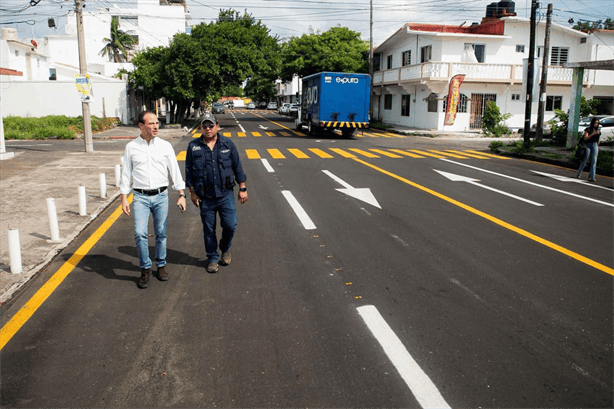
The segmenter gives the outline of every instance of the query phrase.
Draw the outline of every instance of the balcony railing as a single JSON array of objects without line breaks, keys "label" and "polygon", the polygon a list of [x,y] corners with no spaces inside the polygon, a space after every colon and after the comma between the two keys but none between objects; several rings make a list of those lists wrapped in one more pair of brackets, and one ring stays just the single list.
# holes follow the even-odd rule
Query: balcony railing
[{"label": "balcony railing", "polygon": [[[373,85],[393,85],[410,82],[433,81],[448,81],[454,74],[466,74],[465,81],[476,82],[521,83],[523,78],[523,65],[503,64],[461,63],[433,62],[418,64],[399,68],[375,72],[373,78]],[[548,83],[563,84],[571,84],[574,69],[555,66],[549,66],[548,71]],[[588,82],[588,69],[584,74],[583,82]]]}]

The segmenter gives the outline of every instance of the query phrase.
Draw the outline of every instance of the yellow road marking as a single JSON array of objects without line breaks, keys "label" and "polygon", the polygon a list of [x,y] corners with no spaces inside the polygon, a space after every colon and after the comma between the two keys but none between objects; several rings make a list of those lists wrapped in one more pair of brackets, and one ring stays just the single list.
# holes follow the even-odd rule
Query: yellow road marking
[{"label": "yellow road marking", "polygon": [[[0,330],[0,350],[1,350],[55,290],[87,254],[104,234],[105,234],[122,213],[122,209],[120,205],[109,217],[75,252],[34,295]],[[129,194],[128,201],[131,204],[133,196]]]},{"label": "yellow road marking", "polygon": [[224,132],[221,134],[225,137],[230,137],[232,136],[230,132]]},{"label": "yellow road marking", "polygon": [[309,148],[309,150],[317,155],[322,158],[333,158],[333,156],[327,153],[320,149],[316,148]]},{"label": "yellow road marking", "polygon": [[198,138],[203,134],[201,133],[194,133],[192,137],[193,138]]},{"label": "yellow road marking", "polygon": [[383,155],[388,157],[395,158],[401,158],[403,157],[393,153],[391,153],[381,149],[369,149],[372,151]]},{"label": "yellow road marking", "polygon": [[424,158],[424,156],[422,156],[415,154],[399,149],[391,149],[391,151],[395,152],[414,158]]},{"label": "yellow road marking", "polygon": [[354,158],[355,161],[371,168],[400,181],[430,194],[470,212],[527,238],[568,256],[592,267],[608,274],[614,276],[614,269],[579,254],[538,236],[518,227],[512,225],[504,221],[451,198],[390,172],[364,161],[358,158]]},{"label": "yellow road marking", "polygon": [[364,135],[366,135],[370,137],[377,137],[379,136],[371,133],[365,132],[364,131]]},{"label": "yellow road marking", "polygon": [[246,137],[246,133],[244,132],[239,132],[237,133],[238,137]]},{"label": "yellow road marking", "polygon": [[273,137],[276,136],[275,133],[271,132],[266,132],[266,133],[269,137]]},{"label": "yellow road marking", "polygon": [[356,156],[350,153],[338,148],[330,148],[330,150],[346,158],[355,158]]},{"label": "yellow road marking", "polygon": [[292,148],[287,150],[294,155],[296,157],[300,159],[309,159],[309,156],[304,153],[298,149],[294,149]]},{"label": "yellow road marking", "polygon": [[503,156],[487,153],[481,152],[474,150],[466,150],[465,152],[473,153],[489,157],[506,160],[507,160],[511,159]]},{"label": "yellow road marking", "polygon": [[279,133],[283,136],[292,136],[287,132],[281,132]]},{"label": "yellow road marking", "polygon": [[433,152],[437,154],[448,156],[455,158],[462,159],[467,159],[468,157],[466,156],[456,155],[452,153],[435,150],[432,150],[431,148],[430,152]]},{"label": "yellow road marking", "polygon": [[464,156],[467,156],[472,158],[481,159],[489,159],[486,157],[481,155],[469,153],[467,152],[463,152],[456,150],[450,150],[450,149],[445,151],[450,152]]},{"label": "yellow road marking", "polygon": [[443,156],[431,153],[418,150],[410,150],[408,151],[416,153],[418,154],[427,156],[437,158],[445,158],[445,156]]},{"label": "yellow road marking", "polygon": [[277,149],[267,149],[267,150],[273,159],[285,159],[285,156]]},{"label": "yellow road marking", "polygon": [[376,158],[380,157],[369,152],[356,148],[349,148],[349,150],[350,150],[357,153],[362,155],[368,158]]},{"label": "yellow road marking", "polygon": [[252,135],[255,137],[261,137],[262,135],[258,132],[252,132]]},{"label": "yellow road marking", "polygon": [[294,131],[294,130],[292,131],[295,135],[303,137],[306,136],[305,134],[298,131]]},{"label": "yellow road marking", "polygon": [[248,159],[259,159],[261,158],[260,155],[256,149],[246,149],[246,152]]},{"label": "yellow road marking", "polygon": [[185,161],[186,157],[186,151],[180,151],[176,158],[179,161]]}]

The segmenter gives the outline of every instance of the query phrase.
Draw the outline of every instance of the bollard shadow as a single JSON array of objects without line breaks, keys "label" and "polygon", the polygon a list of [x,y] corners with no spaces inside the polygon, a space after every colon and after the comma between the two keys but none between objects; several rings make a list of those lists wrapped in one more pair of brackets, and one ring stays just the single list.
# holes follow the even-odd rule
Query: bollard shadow
[{"label": "bollard shadow", "polygon": [[43,235],[38,233],[30,233],[30,237],[31,236],[41,239],[45,240],[49,240],[52,239],[48,236]]}]

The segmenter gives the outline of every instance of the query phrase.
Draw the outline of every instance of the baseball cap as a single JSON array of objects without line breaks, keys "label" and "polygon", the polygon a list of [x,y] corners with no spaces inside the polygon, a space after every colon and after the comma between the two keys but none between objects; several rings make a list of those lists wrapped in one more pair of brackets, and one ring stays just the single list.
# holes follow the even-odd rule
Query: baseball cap
[{"label": "baseball cap", "polygon": [[210,112],[206,112],[202,117],[200,121],[200,125],[201,124],[208,121],[214,124],[218,123],[217,122],[217,118]]}]

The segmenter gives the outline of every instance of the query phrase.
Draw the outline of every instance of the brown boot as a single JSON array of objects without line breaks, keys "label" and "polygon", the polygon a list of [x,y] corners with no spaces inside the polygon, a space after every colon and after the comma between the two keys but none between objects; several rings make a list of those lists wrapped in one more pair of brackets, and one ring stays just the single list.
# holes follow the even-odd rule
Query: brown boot
[{"label": "brown boot", "polygon": [[167,270],[166,272],[165,266],[161,266],[163,267],[159,267],[157,271],[157,278],[161,281],[167,281],[169,280],[169,276]]},{"label": "brown boot", "polygon": [[138,279],[137,284],[139,288],[144,289],[148,287],[149,281],[151,274],[151,269],[142,269],[141,272],[141,277]]}]

